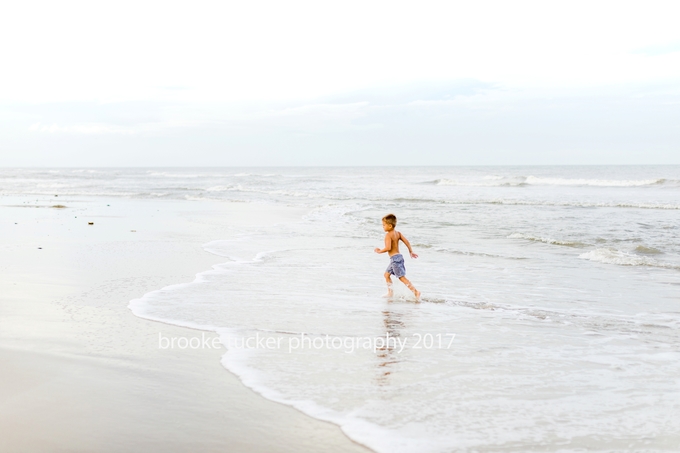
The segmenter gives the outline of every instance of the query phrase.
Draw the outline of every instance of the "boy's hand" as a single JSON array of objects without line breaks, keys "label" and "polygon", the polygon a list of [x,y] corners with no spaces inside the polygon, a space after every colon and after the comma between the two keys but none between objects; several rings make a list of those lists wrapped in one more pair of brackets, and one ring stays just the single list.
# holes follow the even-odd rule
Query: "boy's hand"
[{"label": "boy's hand", "polygon": [[380,253],[380,249],[379,248],[375,248],[374,251],[376,253]]},{"label": "boy's hand", "polygon": [[411,258],[416,259],[418,258],[418,255],[412,252],[410,254]]}]

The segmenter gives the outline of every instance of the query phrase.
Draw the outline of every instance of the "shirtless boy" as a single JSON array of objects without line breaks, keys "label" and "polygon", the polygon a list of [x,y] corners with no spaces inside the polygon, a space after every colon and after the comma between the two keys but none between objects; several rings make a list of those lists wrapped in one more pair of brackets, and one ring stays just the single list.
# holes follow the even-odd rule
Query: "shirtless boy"
[{"label": "shirtless boy", "polygon": [[405,268],[403,256],[399,253],[399,242],[400,240],[405,244],[409,251],[411,258],[415,259],[419,256],[413,252],[410,244],[403,234],[395,230],[397,222],[396,216],[391,213],[382,218],[382,223],[383,229],[386,233],[385,238],[385,248],[381,249],[377,248],[374,249],[375,253],[383,253],[388,252],[390,259],[390,263],[384,275],[387,283],[388,291],[385,297],[392,297],[393,293],[391,275],[394,275],[412,291],[416,297],[416,300],[420,300],[420,293],[405,276]]}]

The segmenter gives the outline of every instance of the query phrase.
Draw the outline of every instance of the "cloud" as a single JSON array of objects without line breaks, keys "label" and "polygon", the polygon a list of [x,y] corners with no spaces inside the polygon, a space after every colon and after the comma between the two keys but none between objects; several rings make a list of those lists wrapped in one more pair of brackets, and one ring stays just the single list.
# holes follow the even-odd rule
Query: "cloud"
[{"label": "cloud", "polygon": [[680,41],[673,42],[653,45],[640,48],[634,50],[630,53],[636,54],[640,54],[652,57],[657,56],[665,55],[673,53],[680,52]]},{"label": "cloud", "polygon": [[[660,76],[680,76],[679,59],[656,59],[648,65],[640,65],[641,57],[666,51],[651,48],[657,42],[678,42],[677,2],[647,2],[642,6],[630,2],[574,0],[570,2],[520,1],[470,2],[423,1],[407,6],[395,2],[346,0],[341,6],[333,2],[306,1],[232,2],[208,1],[193,5],[156,1],[118,1],[115,6],[100,2],[35,2],[29,0],[9,3],[0,17],[0,52],[5,70],[0,73],[0,100],[23,102],[112,101],[218,102],[257,101],[308,101],[350,93],[345,103],[389,96],[380,88],[415,83],[471,79],[504,86],[586,86],[656,80]],[[409,94],[423,100],[431,100],[441,92]],[[635,54],[634,49],[648,49]]]},{"label": "cloud", "polygon": [[47,165],[372,165],[390,162],[409,164],[535,164],[678,163],[680,85],[672,78],[662,84],[607,86],[588,88],[508,88],[473,79],[468,80],[397,84],[298,101],[244,102],[183,102],[57,103],[0,105],[0,149],[5,165],[28,165],[35,161]]},{"label": "cloud", "polygon": [[124,126],[107,123],[80,123],[69,125],[59,125],[55,123],[50,124],[34,123],[28,127],[28,131],[44,134],[60,134],[83,135],[136,135],[146,133],[157,133],[167,129],[195,127],[201,123],[182,121],[166,121],[168,122],[144,123],[129,126]]},{"label": "cloud", "polygon": [[397,105],[423,101],[446,101],[461,97],[473,96],[490,90],[499,89],[497,85],[475,79],[430,79],[409,82],[400,84],[385,84],[367,87],[332,96],[324,97],[327,101],[336,103],[365,102],[374,105]]}]

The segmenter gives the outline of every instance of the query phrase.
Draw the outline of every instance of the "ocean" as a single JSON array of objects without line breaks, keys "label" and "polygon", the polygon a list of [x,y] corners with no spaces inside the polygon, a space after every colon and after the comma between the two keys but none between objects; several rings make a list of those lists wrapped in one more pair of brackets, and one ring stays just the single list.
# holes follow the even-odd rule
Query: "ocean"
[{"label": "ocean", "polygon": [[[0,169],[0,196],[18,195],[164,199],[188,204],[209,200],[300,207],[307,213],[296,222],[279,222],[275,216],[256,227],[230,228],[203,247],[225,261],[199,274],[193,282],[178,282],[130,301],[130,310],[139,317],[217,333],[226,350],[221,364],[262,396],[297,408],[312,417],[337,423],[349,437],[379,452],[528,451],[677,451],[680,444],[680,181],[679,166],[624,166],[464,167],[28,169]],[[382,217],[391,212],[399,218],[397,228],[409,239],[419,259],[410,259],[403,244],[408,279],[424,294],[419,304],[401,283],[395,283],[395,297],[386,300],[383,274],[389,259],[372,251],[383,244]]]}]

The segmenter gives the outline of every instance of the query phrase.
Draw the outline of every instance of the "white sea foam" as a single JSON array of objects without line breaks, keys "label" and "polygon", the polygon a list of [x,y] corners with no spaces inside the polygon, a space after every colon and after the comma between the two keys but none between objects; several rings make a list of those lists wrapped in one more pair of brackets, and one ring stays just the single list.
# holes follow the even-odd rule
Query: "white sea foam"
[{"label": "white sea foam", "polygon": [[252,176],[259,177],[265,177],[280,176],[279,174],[273,173],[252,173],[243,172],[235,174],[232,176],[241,177],[248,177]]},{"label": "white sea foam", "polygon": [[82,184],[78,184],[58,183],[53,183],[51,184],[36,184],[37,189],[38,188],[45,189],[64,189],[79,188],[83,185]]},{"label": "white sea foam", "polygon": [[680,266],[673,264],[661,262],[648,256],[644,256],[628,253],[620,250],[609,248],[598,248],[591,251],[579,255],[580,258],[607,264],[614,264],[624,266],[644,266],[671,269],[679,269]]},{"label": "white sea foam", "polygon": [[493,204],[513,206],[545,206],[566,207],[589,208],[620,208],[639,209],[662,210],[680,210],[680,205],[669,203],[631,202],[603,202],[571,201],[560,201],[538,200],[526,199],[528,200],[496,198],[494,199],[474,199],[462,201],[446,200],[421,200],[413,199],[414,202],[421,201],[427,201],[448,204]]},{"label": "white sea foam", "polygon": [[[495,175],[487,175],[481,178],[473,178],[457,179],[443,178],[432,181],[432,183],[442,186],[499,186],[497,187],[508,186],[539,185],[546,186],[582,186],[605,187],[637,187],[658,185],[662,185],[669,182],[663,178],[631,180],[598,179],[576,178],[542,177],[530,176],[518,176],[506,177]],[[669,185],[673,185],[674,181],[671,181]]]},{"label": "white sea foam", "polygon": [[555,245],[565,246],[572,247],[582,247],[587,245],[583,243],[578,241],[571,241],[554,239],[549,237],[545,237],[537,236],[521,233],[514,233],[508,236],[508,238],[513,239],[521,239]]},{"label": "white sea foam", "polygon": [[150,176],[155,176],[171,178],[197,178],[202,176],[198,174],[180,173],[162,172],[150,171],[146,173]]},{"label": "white sea foam", "polygon": [[439,186],[457,186],[480,187],[490,187],[513,186],[520,186],[525,184],[525,178],[521,177],[508,179],[501,177],[485,177],[482,179],[447,179],[445,178],[434,180],[433,183]]},{"label": "white sea foam", "polygon": [[[442,252],[465,256],[474,256],[490,258],[494,258],[511,259],[516,260],[527,259],[527,257],[508,256],[489,253],[479,252],[465,251],[453,249],[445,248],[434,248],[438,252]],[[427,248],[433,248],[430,246],[423,246]]]},{"label": "white sea foam", "polygon": [[207,192],[217,192],[234,191],[238,191],[243,190],[243,187],[239,184],[235,184],[237,185],[221,186],[213,186],[206,189]]},{"label": "white sea foam", "polygon": [[588,186],[611,187],[635,187],[655,185],[661,184],[665,182],[664,178],[636,180],[619,180],[571,178],[555,178],[528,176],[525,181],[528,185],[545,185],[568,186]]}]

